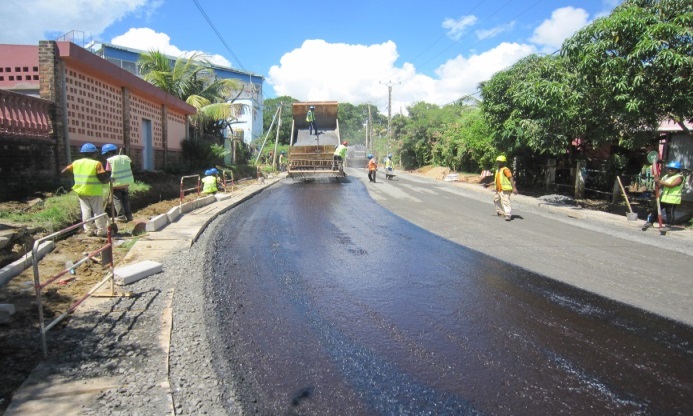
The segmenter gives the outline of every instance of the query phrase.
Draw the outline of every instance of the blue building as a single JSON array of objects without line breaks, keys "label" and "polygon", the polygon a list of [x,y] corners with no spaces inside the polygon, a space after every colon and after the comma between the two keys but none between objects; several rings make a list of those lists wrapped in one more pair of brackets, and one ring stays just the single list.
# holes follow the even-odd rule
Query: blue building
[{"label": "blue building", "polygon": [[[232,130],[225,133],[227,138],[241,138],[246,144],[262,136],[263,122],[263,89],[264,77],[253,73],[242,71],[233,68],[211,65],[218,78],[238,80],[243,85],[243,90],[234,103],[243,105],[243,109],[238,119],[233,122]],[[140,50],[104,43],[95,43],[86,47],[108,61],[136,75],[141,76],[137,63],[141,54],[148,52]],[[170,57],[173,63],[177,57]],[[226,145],[229,146],[228,139]]]}]

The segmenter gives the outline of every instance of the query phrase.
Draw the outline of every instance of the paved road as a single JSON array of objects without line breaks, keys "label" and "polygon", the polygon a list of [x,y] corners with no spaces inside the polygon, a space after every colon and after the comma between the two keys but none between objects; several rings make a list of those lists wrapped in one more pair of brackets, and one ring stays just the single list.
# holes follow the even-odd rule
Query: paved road
[{"label": "paved road", "polygon": [[[477,185],[459,186],[414,175],[400,174],[392,181],[381,181],[368,187],[369,194],[380,204],[397,215],[447,239],[506,262],[569,284],[661,315],[693,326],[693,281],[689,267],[693,262],[693,237],[678,238],[673,231],[664,237],[652,229],[644,234],[639,228],[643,221],[628,222],[623,218],[598,212],[581,211],[573,213],[580,219],[565,216],[565,209],[554,215],[537,206],[537,199],[519,196],[513,197],[514,221],[506,222],[496,216],[491,192],[481,191]],[[365,171],[351,169],[349,173],[361,179],[365,178]]]},{"label": "paved road", "polygon": [[[691,259],[687,255],[620,238],[573,225],[518,208],[511,223],[500,220],[483,197],[464,198],[462,190],[398,176],[397,181],[365,185],[357,179],[366,173],[353,171],[347,183],[282,183],[234,209],[235,213],[224,218],[210,236],[208,325],[224,342],[213,353],[230,367],[227,379],[245,411],[266,414],[525,414],[544,415],[693,414],[693,332],[690,327],[623,304],[646,303],[649,310],[684,321],[690,318],[690,294],[690,287],[660,295],[655,288],[678,284],[665,276],[677,273]],[[580,290],[581,286],[621,301],[617,302]],[[650,282],[658,273],[664,275],[659,283]]]}]

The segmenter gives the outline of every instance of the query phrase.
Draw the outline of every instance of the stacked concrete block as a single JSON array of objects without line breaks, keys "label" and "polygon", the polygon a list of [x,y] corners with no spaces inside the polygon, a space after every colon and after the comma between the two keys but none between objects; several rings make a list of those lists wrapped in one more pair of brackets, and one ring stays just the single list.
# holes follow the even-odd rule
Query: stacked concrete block
[{"label": "stacked concrete block", "polygon": [[162,264],[154,261],[149,260],[125,266],[114,268],[114,278],[117,285],[125,285],[133,283],[154,274],[162,272]]},{"label": "stacked concrete block", "polygon": [[154,217],[148,221],[146,227],[146,231],[150,232],[154,231],[158,231],[162,229],[167,226],[169,222],[167,214],[161,214]]}]

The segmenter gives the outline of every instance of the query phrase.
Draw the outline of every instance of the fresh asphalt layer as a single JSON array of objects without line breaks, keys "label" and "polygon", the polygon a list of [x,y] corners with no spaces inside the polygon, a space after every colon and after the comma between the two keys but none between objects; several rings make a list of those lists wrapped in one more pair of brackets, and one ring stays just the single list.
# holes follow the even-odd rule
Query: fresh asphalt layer
[{"label": "fresh asphalt layer", "polygon": [[[124,288],[136,294],[132,298],[122,299],[91,298],[75,313],[68,326],[59,333],[49,334],[49,359],[43,362],[15,395],[6,415],[31,414],[167,414],[226,411],[232,398],[207,395],[213,388],[205,389],[206,378],[202,378],[197,392],[191,380],[171,379],[169,359],[173,355],[191,355],[190,364],[212,375],[204,339],[193,340],[192,350],[171,350],[171,338],[176,319],[173,315],[174,302],[187,296],[179,291],[188,284],[184,276],[175,282],[168,280],[165,270],[161,273]],[[130,264],[146,260],[163,261],[174,258],[173,262],[184,274],[197,272],[194,268],[187,269],[185,253],[198,239],[204,230],[216,217],[278,182],[282,178],[273,178],[235,192],[230,198],[199,209],[185,215],[159,232],[150,233],[135,244],[121,264]],[[518,210],[528,210],[582,226],[637,240],[642,243],[660,247],[668,247],[689,256],[693,256],[693,230],[672,230],[662,237],[656,229],[640,232],[641,221],[629,221],[623,216],[548,204],[538,199],[516,194],[513,198],[513,206]],[[431,182],[448,187],[450,192],[463,191],[465,196],[488,202],[493,197],[491,192],[477,185],[445,183],[418,176],[399,173],[423,182]],[[188,322],[180,321],[179,326],[188,325],[200,312],[191,307],[181,314],[190,318]],[[348,169],[350,177],[365,181],[365,174],[362,170]],[[71,338],[79,338],[78,349],[72,350]]]}]

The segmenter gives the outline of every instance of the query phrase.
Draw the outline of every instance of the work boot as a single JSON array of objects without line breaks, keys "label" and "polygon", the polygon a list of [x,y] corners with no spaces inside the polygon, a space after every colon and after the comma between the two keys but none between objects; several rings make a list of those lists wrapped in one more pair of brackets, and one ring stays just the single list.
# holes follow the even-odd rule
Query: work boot
[{"label": "work boot", "polygon": [[512,220],[512,216],[510,215],[506,215],[505,217],[505,221],[510,221]]},{"label": "work boot", "polygon": [[653,226],[653,223],[649,222],[644,223],[641,229],[643,231],[647,230],[648,228]]},{"label": "work boot", "polygon": [[129,221],[125,216],[120,216],[115,218],[115,221],[123,223],[125,223]]}]

